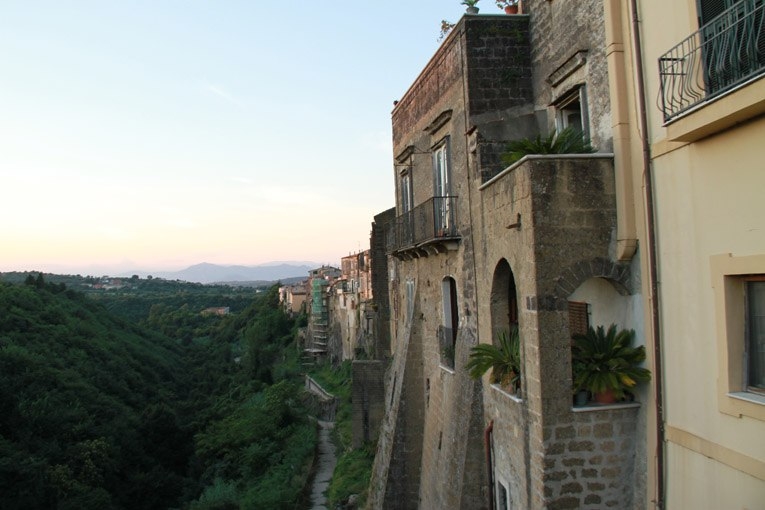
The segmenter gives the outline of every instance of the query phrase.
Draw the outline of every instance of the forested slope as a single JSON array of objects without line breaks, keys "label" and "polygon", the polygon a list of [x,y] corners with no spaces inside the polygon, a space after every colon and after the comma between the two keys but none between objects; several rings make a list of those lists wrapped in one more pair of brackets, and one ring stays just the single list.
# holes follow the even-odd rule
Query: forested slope
[{"label": "forested slope", "polygon": [[[277,307],[275,288],[261,297],[240,313],[197,324],[192,334],[166,324],[159,309],[153,316],[155,330],[118,318],[84,295],[36,279],[19,286],[0,283],[0,509],[217,508],[294,508],[315,442],[315,433],[303,404],[291,332],[292,324]],[[168,320],[178,310],[166,309]]]}]

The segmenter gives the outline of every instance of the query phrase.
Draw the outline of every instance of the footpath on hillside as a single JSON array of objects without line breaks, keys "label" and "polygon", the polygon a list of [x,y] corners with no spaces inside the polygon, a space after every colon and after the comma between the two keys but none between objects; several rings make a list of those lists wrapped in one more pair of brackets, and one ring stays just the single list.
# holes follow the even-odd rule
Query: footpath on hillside
[{"label": "footpath on hillside", "polygon": [[336,448],[332,439],[332,431],[334,427],[334,418],[336,406],[336,398],[325,390],[314,380],[310,376],[306,376],[306,389],[318,398],[320,405],[320,412],[318,417],[319,435],[318,454],[316,462],[316,467],[311,484],[311,494],[310,498],[311,510],[328,510],[326,492],[332,477],[337,463]]}]

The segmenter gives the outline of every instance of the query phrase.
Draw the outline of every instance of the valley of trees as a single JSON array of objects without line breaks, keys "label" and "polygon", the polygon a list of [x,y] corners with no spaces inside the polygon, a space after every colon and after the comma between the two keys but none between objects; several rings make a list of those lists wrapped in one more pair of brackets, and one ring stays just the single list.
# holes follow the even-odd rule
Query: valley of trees
[{"label": "valley of trees", "polygon": [[[130,291],[87,294],[46,276],[27,276],[22,283],[0,282],[0,509],[48,509],[300,509],[316,443],[316,428],[309,418],[308,402],[303,392],[298,349],[295,343],[296,322],[280,311],[276,286],[264,290],[199,287],[172,282],[139,280]],[[203,315],[199,311],[212,306],[230,306],[229,316]]]}]

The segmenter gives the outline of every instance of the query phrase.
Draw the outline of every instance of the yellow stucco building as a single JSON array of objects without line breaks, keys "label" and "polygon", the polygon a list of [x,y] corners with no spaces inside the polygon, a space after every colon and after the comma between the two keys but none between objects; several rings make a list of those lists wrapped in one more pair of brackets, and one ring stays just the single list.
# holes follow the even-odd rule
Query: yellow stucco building
[{"label": "yellow stucco building", "polygon": [[761,0],[606,0],[605,5],[619,210],[619,241],[628,253],[636,239],[644,255],[642,259],[646,338],[655,377],[644,401],[653,401],[647,424],[648,507],[679,509],[765,509],[765,115],[765,3]]}]

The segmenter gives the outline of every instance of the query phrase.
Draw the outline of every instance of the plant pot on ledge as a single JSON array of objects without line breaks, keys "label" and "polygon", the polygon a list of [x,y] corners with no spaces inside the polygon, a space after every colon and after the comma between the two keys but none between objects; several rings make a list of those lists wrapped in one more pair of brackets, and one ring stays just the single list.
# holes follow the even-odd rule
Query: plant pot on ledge
[{"label": "plant pot on ledge", "polygon": [[610,389],[605,391],[596,393],[592,396],[595,402],[601,404],[611,404],[616,402],[616,396],[613,390]]},{"label": "plant pot on ledge", "polygon": [[509,5],[504,7],[505,14],[510,15],[518,14],[518,5]]}]

